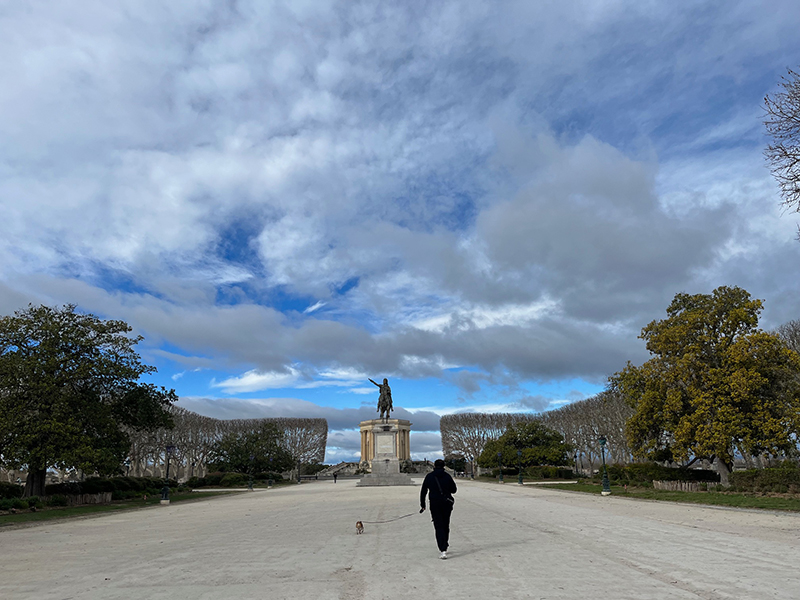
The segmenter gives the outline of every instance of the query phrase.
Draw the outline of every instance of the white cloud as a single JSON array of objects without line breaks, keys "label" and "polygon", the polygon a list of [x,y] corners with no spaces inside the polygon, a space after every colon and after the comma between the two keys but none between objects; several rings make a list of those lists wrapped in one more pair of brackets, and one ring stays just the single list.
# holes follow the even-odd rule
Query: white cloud
[{"label": "white cloud", "polygon": [[796,318],[797,278],[787,277],[796,261],[795,218],[780,215],[776,191],[763,165],[757,105],[800,49],[794,6],[779,1],[770,13],[748,3],[678,10],[626,1],[585,6],[517,3],[495,11],[491,3],[438,2],[422,6],[334,3],[225,5],[176,1],[166,10],[144,1],[123,11],[109,4],[11,6],[0,23],[0,210],[0,306],[8,312],[29,302],[77,302],[85,310],[126,320],[147,337],[143,350],[182,369],[206,368],[234,374],[213,383],[229,394],[284,388],[340,388],[366,395],[365,374],[383,373],[406,378],[435,378],[470,395],[489,385],[513,390],[513,380],[540,381],[576,376],[593,381],[646,354],[636,335],[643,324],[660,316],[674,293],[738,283],[767,301],[766,320]]}]

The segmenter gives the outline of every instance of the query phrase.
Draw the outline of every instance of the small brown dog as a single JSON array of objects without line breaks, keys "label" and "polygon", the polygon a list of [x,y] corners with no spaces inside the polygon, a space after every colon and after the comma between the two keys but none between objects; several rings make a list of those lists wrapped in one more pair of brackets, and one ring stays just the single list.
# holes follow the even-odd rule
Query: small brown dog
[{"label": "small brown dog", "polygon": [[362,522],[357,520],[356,525],[356,531],[357,535],[362,534],[363,534],[364,530],[364,527]]}]

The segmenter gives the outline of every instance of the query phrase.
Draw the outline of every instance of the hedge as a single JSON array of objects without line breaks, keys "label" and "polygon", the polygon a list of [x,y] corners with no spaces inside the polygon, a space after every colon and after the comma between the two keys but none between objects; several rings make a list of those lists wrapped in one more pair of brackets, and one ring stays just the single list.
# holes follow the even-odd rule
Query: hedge
[{"label": "hedge", "polygon": [[9,499],[20,498],[22,495],[24,490],[23,486],[7,482],[0,482],[0,499]]},{"label": "hedge", "polygon": [[611,464],[607,466],[609,481],[619,482],[623,484],[651,484],[653,480],[670,481],[692,481],[719,482],[719,475],[716,471],[700,469],[674,468],[662,466],[656,463],[632,463],[627,465]]},{"label": "hedge", "polygon": [[[186,483],[187,487],[191,488],[212,487],[222,486],[222,487],[243,485],[249,481],[249,475],[238,473],[230,473],[218,472],[209,474],[204,477],[191,477]],[[271,479],[274,481],[281,481],[283,478],[280,473],[271,473],[262,472],[254,474],[253,478],[254,482],[266,482]]]},{"label": "hedge", "polygon": [[[164,480],[160,478],[142,477],[123,477],[101,478],[96,477],[87,479],[82,482],[72,482],[48,485],[45,488],[45,493],[48,497],[52,495],[62,495],[67,496],[71,495],[94,494],[105,492],[112,492],[116,498],[132,497],[144,492],[153,494],[159,493],[164,485]],[[177,480],[169,480],[169,487],[178,487]]]},{"label": "hedge", "polygon": [[800,493],[800,465],[794,462],[786,461],[776,468],[756,469],[732,472],[729,479],[732,491],[749,492],[757,492]]}]

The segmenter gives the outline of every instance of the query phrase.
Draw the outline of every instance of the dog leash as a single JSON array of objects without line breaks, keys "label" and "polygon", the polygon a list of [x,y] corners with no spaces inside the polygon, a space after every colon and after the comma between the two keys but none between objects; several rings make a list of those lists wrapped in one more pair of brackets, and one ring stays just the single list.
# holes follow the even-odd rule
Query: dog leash
[{"label": "dog leash", "polygon": [[414,515],[418,513],[410,513],[399,517],[387,520],[381,521],[360,521],[364,524],[379,524],[392,522],[405,518],[406,518]]}]

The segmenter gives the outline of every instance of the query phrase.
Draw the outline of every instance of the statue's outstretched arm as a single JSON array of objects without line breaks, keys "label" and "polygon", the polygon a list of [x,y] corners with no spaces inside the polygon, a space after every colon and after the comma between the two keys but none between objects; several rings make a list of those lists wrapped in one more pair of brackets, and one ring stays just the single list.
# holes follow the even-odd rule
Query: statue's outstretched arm
[{"label": "statue's outstretched arm", "polygon": [[374,381],[370,378],[368,378],[371,383],[372,381],[372,383],[380,388],[381,386],[381,384],[379,384]]}]

